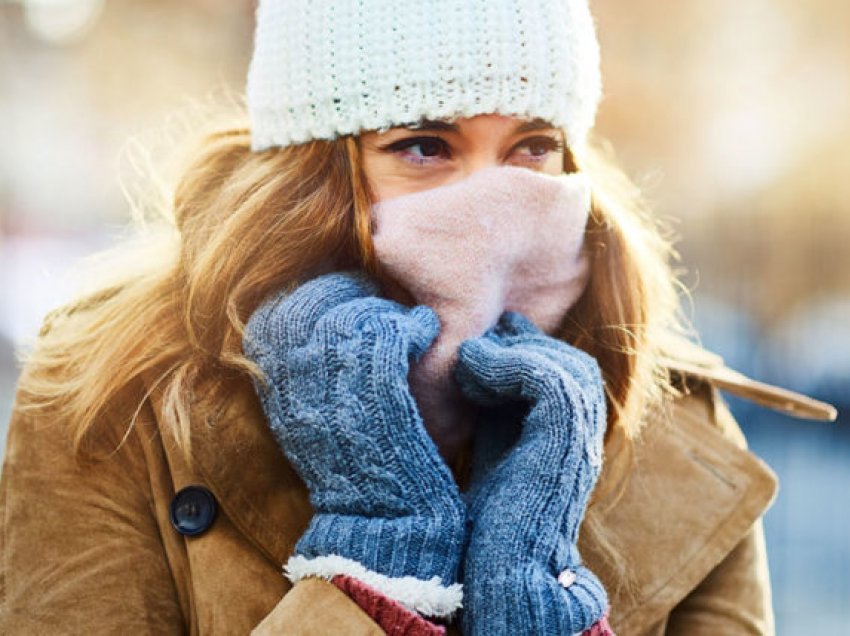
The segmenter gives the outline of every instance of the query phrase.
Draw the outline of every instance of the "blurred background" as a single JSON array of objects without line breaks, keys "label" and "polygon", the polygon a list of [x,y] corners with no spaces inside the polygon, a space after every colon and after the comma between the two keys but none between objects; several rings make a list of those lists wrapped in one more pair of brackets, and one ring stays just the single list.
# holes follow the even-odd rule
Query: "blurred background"
[{"label": "blurred background", "polygon": [[[766,521],[779,634],[850,634],[850,213],[850,4],[844,0],[629,0],[594,0],[607,85],[596,132],[610,140],[627,172],[642,184],[657,213],[674,225],[682,258],[683,278],[693,293],[693,317],[704,343],[744,373],[832,402],[843,413],[837,425],[799,421],[730,399],[754,450],[780,474],[781,492]],[[113,242],[130,218],[120,183],[127,144],[165,126],[174,112],[190,104],[241,91],[250,54],[254,6],[250,0],[0,0],[0,440],[4,439],[18,367],[12,351],[36,333],[43,313],[71,295],[67,271],[79,258]]]}]

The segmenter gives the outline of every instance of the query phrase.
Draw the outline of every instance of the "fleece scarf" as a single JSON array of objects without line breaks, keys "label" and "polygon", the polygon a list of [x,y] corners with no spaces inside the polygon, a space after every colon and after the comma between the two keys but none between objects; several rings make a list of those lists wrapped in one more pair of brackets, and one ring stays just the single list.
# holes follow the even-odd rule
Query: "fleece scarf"
[{"label": "fleece scarf", "polygon": [[469,419],[469,411],[451,375],[461,341],[481,335],[496,323],[504,310],[522,313],[548,334],[556,331],[568,310],[584,292],[590,268],[582,247],[590,205],[590,180],[582,173],[546,175],[522,167],[502,166],[478,170],[470,176],[452,184],[380,201],[373,206],[373,240],[378,260],[387,275],[407,290],[417,302],[434,308],[442,324],[439,337],[422,358],[411,367],[410,384],[428,430],[450,440]]}]

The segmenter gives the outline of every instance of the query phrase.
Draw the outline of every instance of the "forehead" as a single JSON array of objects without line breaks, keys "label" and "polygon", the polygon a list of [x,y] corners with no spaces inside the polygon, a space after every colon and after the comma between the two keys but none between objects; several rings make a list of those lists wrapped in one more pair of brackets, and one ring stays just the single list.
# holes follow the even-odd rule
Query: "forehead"
[{"label": "forehead", "polygon": [[[388,132],[408,130],[422,132],[467,133],[484,132],[506,134],[519,134],[539,130],[551,130],[555,128],[552,123],[540,118],[526,118],[494,114],[486,114],[467,118],[445,119],[430,119],[424,118],[418,121],[400,124],[391,128]],[[373,130],[371,134],[382,134]]]},{"label": "forehead", "polygon": [[467,127],[483,124],[507,128],[516,133],[544,129],[550,129],[554,127],[551,123],[541,118],[527,119],[512,116],[498,115],[493,115],[481,115],[469,118],[459,118],[455,120],[437,120],[425,119],[401,126],[407,128],[417,130],[440,130],[456,132]]}]

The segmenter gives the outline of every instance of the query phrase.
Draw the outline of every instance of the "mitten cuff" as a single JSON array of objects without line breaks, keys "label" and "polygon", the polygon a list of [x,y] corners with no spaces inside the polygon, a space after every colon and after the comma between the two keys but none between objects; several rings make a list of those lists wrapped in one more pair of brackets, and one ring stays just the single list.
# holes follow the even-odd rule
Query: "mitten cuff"
[{"label": "mitten cuff", "polygon": [[368,569],[392,578],[411,577],[422,580],[431,580],[436,577],[445,586],[457,582],[465,539],[465,512],[459,502],[457,507],[448,506],[427,516],[371,517],[367,516],[320,513],[314,515],[307,529],[296,545],[295,552],[309,558],[336,555],[359,563]]},{"label": "mitten cuff", "polygon": [[459,582],[446,586],[437,575],[428,580],[423,580],[412,576],[390,577],[368,569],[358,562],[338,555],[330,555],[311,558],[296,554],[292,556],[284,567],[284,574],[293,584],[306,577],[319,577],[330,581],[336,575],[346,575],[355,578],[370,586],[385,596],[396,601],[408,609],[430,617],[450,618],[462,605],[463,587]]},{"label": "mitten cuff", "polygon": [[553,576],[534,564],[511,571],[487,570],[473,567],[467,573],[467,595],[464,620],[467,634],[492,634],[507,625],[509,633],[562,633],[579,634],[603,618],[608,610],[608,601],[606,593],[598,578],[589,570],[581,565],[572,572],[573,576]]}]

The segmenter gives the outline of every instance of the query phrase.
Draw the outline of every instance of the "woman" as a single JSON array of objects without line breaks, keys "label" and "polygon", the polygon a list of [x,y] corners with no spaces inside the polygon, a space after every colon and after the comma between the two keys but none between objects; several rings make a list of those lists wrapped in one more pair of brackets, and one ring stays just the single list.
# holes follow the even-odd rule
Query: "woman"
[{"label": "woman", "polygon": [[715,387],[721,387],[812,416],[829,416],[827,407],[735,376],[717,359],[677,338],[676,291],[666,244],[624,181],[587,143],[601,89],[593,23],[584,1],[289,2],[266,0],[259,5],[256,45],[247,87],[251,124],[210,133],[173,195],[173,231],[153,236],[117,279],[49,316],[20,379],[2,477],[3,633],[440,633],[577,633],[663,634],[772,633],[771,606],[760,518],[775,494],[775,477],[746,447]]}]

